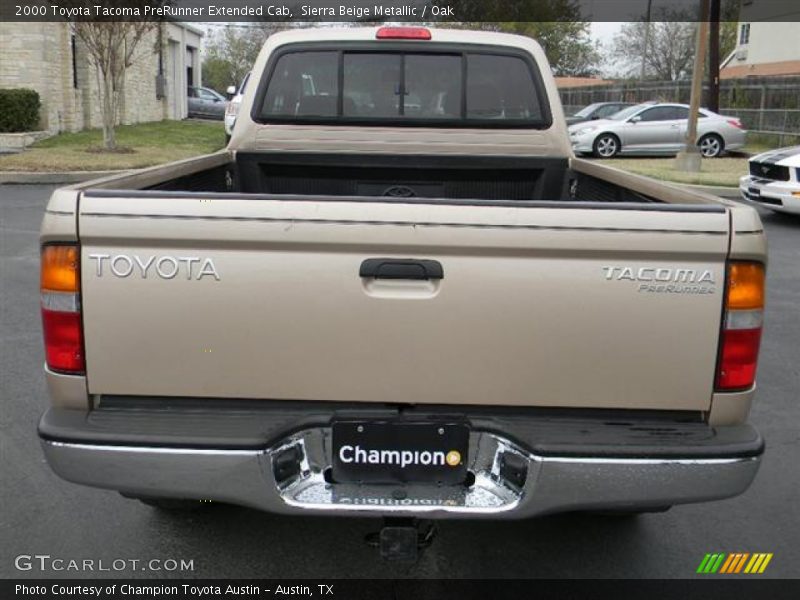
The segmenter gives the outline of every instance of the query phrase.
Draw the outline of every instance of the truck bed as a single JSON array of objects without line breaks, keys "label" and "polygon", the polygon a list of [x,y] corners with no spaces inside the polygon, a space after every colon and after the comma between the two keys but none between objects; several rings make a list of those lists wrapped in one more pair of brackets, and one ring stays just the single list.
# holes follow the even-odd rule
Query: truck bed
[{"label": "truck bed", "polygon": [[461,200],[515,202],[614,202],[692,204],[717,204],[709,196],[694,195],[673,187],[582,159],[512,156],[449,156],[354,154],[321,154],[286,152],[254,152],[234,154],[223,152],[144,170],[125,176],[102,179],[92,183],[91,188],[136,191],[158,190],[164,192],[309,196],[360,197],[383,201],[426,201],[438,203]]}]

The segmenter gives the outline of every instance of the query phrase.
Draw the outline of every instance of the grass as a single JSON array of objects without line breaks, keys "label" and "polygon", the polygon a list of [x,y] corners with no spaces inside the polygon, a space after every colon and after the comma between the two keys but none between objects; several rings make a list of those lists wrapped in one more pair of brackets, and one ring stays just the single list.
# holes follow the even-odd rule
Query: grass
[{"label": "grass", "polygon": [[741,176],[748,173],[748,158],[736,156],[711,159],[702,159],[701,173],[691,173],[674,170],[675,158],[627,158],[602,160],[604,164],[634,173],[651,177],[655,179],[679,183],[729,187],[736,187]]},{"label": "grass", "polygon": [[97,152],[97,148],[102,146],[102,129],[90,130],[77,133],[64,133],[38,142],[21,153],[0,156],[0,171],[56,172],[61,171],[87,171],[141,168],[209,153],[219,150],[225,145],[224,127],[221,121],[206,122],[165,120],[165,121],[120,126],[116,129],[118,145],[133,151],[119,153]]},{"label": "grass", "polygon": [[747,144],[743,150],[753,155],[783,147],[793,146],[800,144],[800,134],[787,133],[782,135],[768,134],[749,132],[747,140]]}]

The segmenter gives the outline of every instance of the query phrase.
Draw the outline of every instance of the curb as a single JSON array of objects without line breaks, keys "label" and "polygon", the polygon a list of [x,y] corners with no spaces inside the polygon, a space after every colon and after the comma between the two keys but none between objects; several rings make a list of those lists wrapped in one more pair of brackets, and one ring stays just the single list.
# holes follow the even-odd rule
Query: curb
[{"label": "curb", "polygon": [[65,184],[78,183],[95,179],[102,177],[127,173],[131,170],[110,170],[106,171],[81,171],[59,172],[35,172],[13,171],[0,171],[0,185],[9,184]]},{"label": "curb", "polygon": [[738,187],[714,186],[691,184],[677,184],[693,190],[729,199],[741,199],[741,194]]}]

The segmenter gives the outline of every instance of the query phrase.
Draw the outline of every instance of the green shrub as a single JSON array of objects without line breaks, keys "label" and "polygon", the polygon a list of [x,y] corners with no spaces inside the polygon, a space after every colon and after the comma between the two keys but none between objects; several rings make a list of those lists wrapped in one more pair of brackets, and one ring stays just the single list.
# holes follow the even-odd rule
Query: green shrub
[{"label": "green shrub", "polygon": [[38,93],[34,90],[22,88],[14,89],[0,89],[0,132],[20,132],[37,130],[39,123],[39,112],[41,104]]}]

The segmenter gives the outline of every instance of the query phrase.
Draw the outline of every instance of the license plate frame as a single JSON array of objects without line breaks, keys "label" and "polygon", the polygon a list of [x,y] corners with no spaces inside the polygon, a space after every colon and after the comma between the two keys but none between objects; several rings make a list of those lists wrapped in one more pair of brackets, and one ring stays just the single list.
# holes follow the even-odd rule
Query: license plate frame
[{"label": "license plate frame", "polygon": [[440,422],[344,420],[332,422],[332,480],[337,483],[411,484],[417,483],[451,485],[463,484],[467,476],[470,429],[467,424],[460,422]]}]

